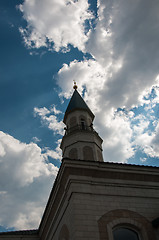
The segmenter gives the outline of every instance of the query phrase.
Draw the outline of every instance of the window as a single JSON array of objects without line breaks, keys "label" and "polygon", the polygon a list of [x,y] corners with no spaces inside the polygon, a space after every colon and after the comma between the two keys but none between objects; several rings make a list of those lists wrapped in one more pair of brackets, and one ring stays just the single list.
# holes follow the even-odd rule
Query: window
[{"label": "window", "polygon": [[83,149],[83,156],[84,160],[94,160],[94,157],[92,148],[88,146],[85,146]]},{"label": "window", "polygon": [[115,240],[142,240],[142,239],[146,240],[151,239],[156,240],[155,234],[152,228],[152,224],[145,217],[141,215],[136,212],[125,209],[115,209],[105,213],[98,221],[100,240],[106,240],[104,239]]},{"label": "window", "polygon": [[113,239],[116,240],[139,240],[139,238],[137,232],[135,232],[135,231],[128,228],[121,227],[116,229],[113,231]]},{"label": "window", "polygon": [[78,153],[76,148],[72,148],[69,152],[69,158],[72,159],[78,159]]},{"label": "window", "polygon": [[86,129],[86,126],[85,121],[82,117],[81,122],[81,129],[84,130]]}]

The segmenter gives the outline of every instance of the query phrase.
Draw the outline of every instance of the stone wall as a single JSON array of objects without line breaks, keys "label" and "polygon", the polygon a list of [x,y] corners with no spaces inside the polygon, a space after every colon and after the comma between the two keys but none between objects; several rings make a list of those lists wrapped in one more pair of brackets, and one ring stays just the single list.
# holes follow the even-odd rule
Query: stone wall
[{"label": "stone wall", "polygon": [[50,231],[46,239],[63,240],[113,240],[112,230],[117,226],[125,226],[137,232],[141,240],[159,240],[158,228],[154,228],[151,222],[155,219],[159,217],[159,168],[136,166],[106,163],[101,163],[86,161],[75,161],[67,159],[63,162],[60,175],[58,178],[60,183],[63,188],[63,194],[59,203],[57,211],[54,217],[54,221],[50,222]]}]

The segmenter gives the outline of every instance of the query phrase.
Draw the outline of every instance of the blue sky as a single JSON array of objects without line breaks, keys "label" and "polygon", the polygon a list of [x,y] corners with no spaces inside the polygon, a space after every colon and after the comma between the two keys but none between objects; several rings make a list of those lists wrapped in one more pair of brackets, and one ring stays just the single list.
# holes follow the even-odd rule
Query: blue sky
[{"label": "blue sky", "polygon": [[12,229],[29,229],[38,227],[51,188],[61,162],[61,152],[59,147],[63,132],[63,115],[73,91],[73,79],[77,81],[78,89],[95,115],[94,127],[103,139],[103,153],[105,161],[117,162],[155,166],[159,166],[159,56],[158,46],[159,38],[159,2],[146,0],[121,0],[117,1],[102,0],[94,1],[52,0],[12,1],[0,0],[0,27],[1,31],[0,46],[1,50],[0,61],[0,166],[0,221],[1,231]]}]

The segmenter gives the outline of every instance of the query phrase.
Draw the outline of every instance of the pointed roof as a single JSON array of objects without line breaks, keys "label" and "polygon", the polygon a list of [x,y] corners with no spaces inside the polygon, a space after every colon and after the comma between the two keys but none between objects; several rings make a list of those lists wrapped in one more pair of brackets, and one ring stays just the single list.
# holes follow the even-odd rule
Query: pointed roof
[{"label": "pointed roof", "polygon": [[69,113],[76,110],[82,110],[86,111],[90,114],[93,119],[94,119],[94,115],[85,102],[81,96],[78,92],[77,89],[75,89],[70,101],[66,110],[64,117],[64,124],[66,120],[66,118],[68,114]]}]

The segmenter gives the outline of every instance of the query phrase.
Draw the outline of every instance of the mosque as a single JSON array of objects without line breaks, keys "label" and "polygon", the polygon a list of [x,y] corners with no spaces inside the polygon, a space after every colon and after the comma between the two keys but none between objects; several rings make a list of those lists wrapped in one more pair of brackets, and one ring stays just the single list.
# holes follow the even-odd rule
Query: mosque
[{"label": "mosque", "polygon": [[74,92],[64,115],[65,133],[62,140],[61,145],[63,156],[62,163],[55,181],[45,210],[38,230],[13,231],[13,232],[0,233],[0,239],[8,240],[12,239],[17,240],[159,240],[159,168],[155,167],[104,162],[102,151],[102,139],[95,130],[93,126],[94,115],[78,92],[76,84],[74,86]]}]

